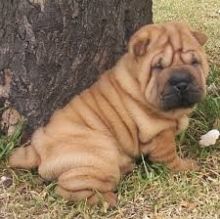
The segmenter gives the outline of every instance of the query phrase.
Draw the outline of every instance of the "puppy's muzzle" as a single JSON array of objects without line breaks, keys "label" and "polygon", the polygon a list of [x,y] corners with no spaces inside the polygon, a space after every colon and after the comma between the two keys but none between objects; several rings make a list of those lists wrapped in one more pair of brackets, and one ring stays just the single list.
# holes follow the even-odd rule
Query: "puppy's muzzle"
[{"label": "puppy's muzzle", "polygon": [[185,70],[176,70],[172,72],[170,77],[167,82],[161,99],[161,108],[166,111],[169,110],[180,108],[187,108],[191,107],[197,103],[202,99],[204,92],[202,88],[198,86],[198,84],[195,79],[194,77],[189,71]]}]

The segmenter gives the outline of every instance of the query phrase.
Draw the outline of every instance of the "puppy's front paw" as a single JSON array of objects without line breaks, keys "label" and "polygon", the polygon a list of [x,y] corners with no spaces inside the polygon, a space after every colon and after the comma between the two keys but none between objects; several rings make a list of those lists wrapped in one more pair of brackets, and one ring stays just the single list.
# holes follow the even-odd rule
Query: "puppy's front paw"
[{"label": "puppy's front paw", "polygon": [[183,160],[186,166],[186,170],[195,170],[195,171],[200,169],[200,167],[197,162],[198,161],[196,161],[192,159],[185,159]]},{"label": "puppy's front paw", "polygon": [[172,168],[171,169],[175,171],[195,171],[200,169],[200,168],[196,161],[191,159],[179,159],[179,160],[176,165]]}]

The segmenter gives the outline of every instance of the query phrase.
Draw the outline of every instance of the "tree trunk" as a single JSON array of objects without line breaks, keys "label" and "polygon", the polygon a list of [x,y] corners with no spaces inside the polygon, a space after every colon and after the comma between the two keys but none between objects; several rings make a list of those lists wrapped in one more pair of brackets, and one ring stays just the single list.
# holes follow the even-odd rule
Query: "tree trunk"
[{"label": "tree trunk", "polygon": [[[30,134],[34,129],[46,122],[54,110],[66,104],[73,96],[89,86],[97,79],[98,75],[108,68],[110,68],[125,50],[127,42],[130,36],[136,29],[145,24],[152,22],[152,0],[10,0],[0,0],[0,7],[0,108],[9,109],[13,112],[21,114],[27,121],[26,131]],[[5,118],[11,114],[1,110],[2,114],[2,126],[5,126]]]}]

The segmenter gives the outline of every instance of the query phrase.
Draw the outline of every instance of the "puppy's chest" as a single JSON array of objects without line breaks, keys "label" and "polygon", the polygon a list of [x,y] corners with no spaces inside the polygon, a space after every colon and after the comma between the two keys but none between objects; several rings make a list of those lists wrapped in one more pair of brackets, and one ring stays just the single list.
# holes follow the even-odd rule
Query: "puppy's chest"
[{"label": "puppy's chest", "polygon": [[162,119],[151,117],[147,115],[146,116],[142,118],[142,120],[139,124],[139,140],[140,144],[145,144],[150,141],[162,131],[167,129],[174,128],[176,129],[177,125],[177,121],[173,120]]}]

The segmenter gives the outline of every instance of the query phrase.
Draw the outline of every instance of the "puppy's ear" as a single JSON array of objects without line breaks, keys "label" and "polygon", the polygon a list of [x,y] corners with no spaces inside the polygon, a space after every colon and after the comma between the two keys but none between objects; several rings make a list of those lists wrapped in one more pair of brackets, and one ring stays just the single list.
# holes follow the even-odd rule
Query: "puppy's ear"
[{"label": "puppy's ear", "polygon": [[130,40],[129,45],[129,53],[130,53],[137,57],[140,56],[142,56],[146,54],[148,45],[149,45],[150,41],[149,39],[140,39],[134,38]]},{"label": "puppy's ear", "polygon": [[192,34],[200,44],[200,45],[204,46],[203,45],[207,42],[208,38],[204,33],[196,31],[192,31]]}]

